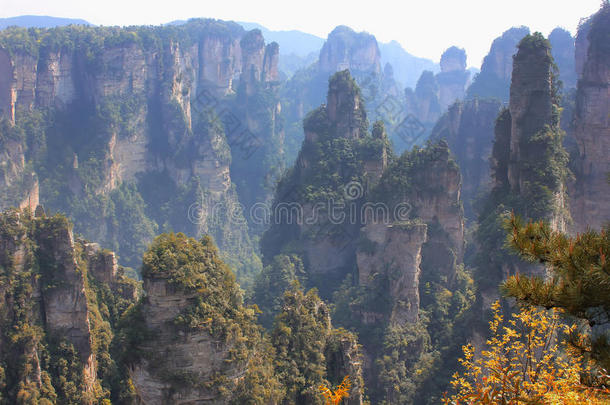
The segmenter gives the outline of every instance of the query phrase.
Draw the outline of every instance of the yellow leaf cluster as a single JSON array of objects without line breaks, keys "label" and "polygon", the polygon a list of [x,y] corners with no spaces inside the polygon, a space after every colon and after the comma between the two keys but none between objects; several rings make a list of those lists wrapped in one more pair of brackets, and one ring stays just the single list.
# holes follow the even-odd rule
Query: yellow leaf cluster
[{"label": "yellow leaf cluster", "polygon": [[343,380],[339,386],[333,391],[329,388],[323,385],[319,385],[319,390],[325,399],[325,405],[336,405],[340,404],[343,398],[348,398],[351,386],[351,382],[349,376],[345,376]]},{"label": "yellow leaf cluster", "polygon": [[454,374],[451,385],[456,394],[449,396],[445,395],[443,404],[500,404],[504,405],[539,404],[559,405],[582,404],[610,404],[610,391],[605,388],[592,388],[581,383],[581,377],[592,373],[591,368],[575,350],[560,351],[563,346],[558,343],[560,333],[571,334],[575,328],[562,323],[557,313],[538,309],[532,307],[524,308],[505,323],[501,313],[499,301],[492,304],[493,318],[490,322],[491,337],[486,343],[486,348],[477,354],[473,345],[469,344],[463,347],[464,356],[459,361],[466,371]]}]

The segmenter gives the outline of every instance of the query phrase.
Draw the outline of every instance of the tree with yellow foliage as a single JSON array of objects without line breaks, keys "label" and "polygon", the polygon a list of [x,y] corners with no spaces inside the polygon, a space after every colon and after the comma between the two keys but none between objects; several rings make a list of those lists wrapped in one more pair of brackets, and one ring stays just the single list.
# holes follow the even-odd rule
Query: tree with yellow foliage
[{"label": "tree with yellow foliage", "polygon": [[564,405],[589,404],[610,404],[610,392],[606,389],[595,389],[581,384],[581,377],[593,372],[577,351],[565,346],[565,351],[560,350],[564,345],[557,344],[558,335],[571,333],[575,328],[562,323],[557,312],[552,312],[526,306],[505,323],[500,308],[500,304],[497,300],[492,306],[494,316],[490,323],[491,337],[486,343],[486,349],[475,355],[475,348],[471,343],[463,347],[464,356],[460,361],[466,371],[454,374],[451,384],[456,394],[444,397],[443,404],[504,404],[508,405],[529,404],[560,404]]},{"label": "tree with yellow foliage", "polygon": [[348,398],[351,386],[351,382],[349,376],[345,376],[343,380],[339,386],[333,391],[329,388],[324,385],[320,385],[319,389],[322,395],[325,399],[325,405],[336,405],[340,404],[343,398]]}]

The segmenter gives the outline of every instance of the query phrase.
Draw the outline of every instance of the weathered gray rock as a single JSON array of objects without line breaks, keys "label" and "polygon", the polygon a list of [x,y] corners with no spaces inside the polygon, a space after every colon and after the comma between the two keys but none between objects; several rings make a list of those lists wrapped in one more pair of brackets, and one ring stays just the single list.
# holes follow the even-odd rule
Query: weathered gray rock
[{"label": "weathered gray rock", "polygon": [[[395,303],[390,316],[391,322],[402,324],[406,322],[417,322],[419,315],[419,287],[421,256],[422,245],[426,242],[426,225],[422,223],[397,223],[390,225],[382,223],[369,223],[362,230],[362,237],[366,239],[367,248],[360,248],[357,253],[357,260],[359,284],[363,286],[370,285],[374,277],[385,276],[391,280],[389,294]],[[377,320],[382,314],[366,314],[362,314],[364,322]]]},{"label": "weathered gray rock", "polygon": [[571,196],[571,208],[575,231],[582,232],[588,227],[599,229],[610,220],[610,203],[608,199],[610,188],[607,177],[610,170],[610,57],[604,35],[608,35],[610,23],[610,7],[607,3],[598,13],[593,16],[582,26],[577,38],[577,64],[581,73],[578,83],[576,104],[574,137],[578,146],[578,155],[576,165],[576,180],[570,190]]},{"label": "weathered gray rock", "polygon": [[[30,211],[7,210],[0,215],[2,230],[0,237],[0,261],[3,277],[12,282],[0,285],[0,321],[10,329],[31,328],[34,332],[23,335],[23,342],[16,345],[7,334],[0,337],[0,347],[6,344],[11,349],[0,352],[0,359],[4,364],[14,358],[14,367],[25,367],[19,381],[10,381],[9,384],[26,384],[28,392],[35,398],[54,399],[60,383],[56,369],[69,367],[81,376],[68,381],[77,391],[69,394],[81,400],[83,404],[93,404],[105,398],[100,383],[106,371],[98,368],[99,349],[110,342],[100,342],[94,332],[99,332],[100,322],[109,322],[100,313],[100,307],[90,283],[109,287],[110,291],[117,291],[128,285],[133,287],[131,296],[125,295],[125,299],[135,302],[137,292],[135,282],[127,282],[118,274],[114,253],[100,251],[99,246],[80,240],[75,241],[68,221],[61,217],[46,218],[41,209],[37,209],[35,218]],[[57,344],[64,341],[74,347],[75,360],[56,351],[66,350]],[[112,339],[112,331],[106,328],[104,338]],[[17,393],[16,387],[8,387],[8,392]],[[46,360],[40,362],[41,352]],[[11,396],[2,399],[12,400]]]},{"label": "weathered gray rock", "polygon": [[[220,397],[214,388],[206,388],[205,384],[211,382],[220,371],[226,379],[237,381],[245,372],[246,364],[240,362],[228,367],[226,362],[231,346],[213,337],[205,331],[197,332],[179,332],[171,325],[174,318],[190,305],[195,293],[186,294],[170,286],[165,279],[147,279],[143,282],[146,296],[143,312],[146,322],[146,327],[154,333],[154,341],[149,344],[143,344],[141,349],[150,354],[131,368],[130,373],[140,400],[146,404],[216,404],[227,403],[229,396]],[[177,381],[173,385],[166,375],[159,375],[160,368],[177,376],[196,376],[196,387],[181,387]]]}]

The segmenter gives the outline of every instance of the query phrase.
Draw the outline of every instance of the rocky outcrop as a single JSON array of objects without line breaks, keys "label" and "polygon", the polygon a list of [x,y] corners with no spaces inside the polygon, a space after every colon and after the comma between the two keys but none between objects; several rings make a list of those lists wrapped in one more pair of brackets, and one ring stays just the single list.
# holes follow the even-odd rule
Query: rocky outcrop
[{"label": "rocky outcrop", "polygon": [[[543,279],[548,275],[543,264],[525,262],[506,247],[507,230],[506,225],[513,215],[527,222],[547,221],[557,231],[565,231],[569,219],[565,184],[568,178],[567,155],[563,147],[563,132],[560,126],[559,88],[550,43],[538,32],[523,38],[519,43],[511,79],[509,106],[501,109],[495,122],[493,144],[490,161],[491,189],[478,205],[478,219],[474,237],[476,251],[472,260],[474,271],[473,277],[477,282],[477,299],[472,309],[474,318],[486,319],[490,305],[497,301],[508,308],[514,304],[502,298],[498,286],[509,277],[516,274],[539,277]],[[481,322],[472,333],[474,341],[483,341],[485,326]]]},{"label": "rocky outcrop", "polygon": [[[185,293],[169,285],[168,280],[145,278],[143,287],[146,294],[146,301],[142,309],[146,322],[146,327],[155,332],[155,340],[149,345],[144,344],[141,349],[149,353],[150,360],[144,359],[132,367],[130,374],[140,400],[146,404],[181,404],[219,402],[218,393],[211,389],[206,389],[204,384],[211,381],[220,372],[235,383],[244,373],[246,369],[243,361],[227,366],[227,361],[231,345],[218,340],[205,331],[179,334],[172,325],[175,318],[191,305],[196,293]],[[183,376],[187,382],[188,376],[196,376],[200,388],[186,389],[179,389],[179,381],[167,381],[155,371],[162,367],[167,375],[174,375],[176,380]]]},{"label": "rocky outcrop", "polygon": [[0,49],[0,115],[9,119],[9,121],[14,122],[15,116],[14,106],[15,104],[15,96],[13,88],[13,68],[9,52],[3,49]]},{"label": "rocky outcrop", "polygon": [[[414,190],[407,200],[414,210],[414,215],[425,223],[432,225],[436,223],[440,226],[442,233],[448,237],[448,243],[444,243],[455,257],[455,262],[446,267],[437,269],[451,282],[454,276],[454,265],[462,262],[464,253],[464,221],[461,203],[462,199],[461,194],[462,180],[459,169],[455,162],[451,157],[446,143],[440,142],[433,150],[433,158],[418,180],[424,187]],[[434,242],[434,238],[429,234],[428,242]]]},{"label": "rocky outcrop", "polygon": [[[138,402],[149,404],[225,404],[246,401],[256,396],[264,403],[276,404],[276,377],[249,373],[260,373],[261,369],[253,369],[255,364],[264,369],[272,366],[262,343],[261,330],[256,326],[254,308],[243,306],[240,288],[230,270],[221,260],[212,239],[206,236],[199,241],[181,234],[161,234],[144,255],[142,271],[146,295],[137,307],[138,314],[130,328],[142,338],[133,342],[138,353],[128,365]],[[177,259],[166,261],[168,253]],[[262,392],[262,384],[266,384],[267,392]]]},{"label": "rocky outcrop", "polygon": [[22,175],[25,169],[25,149],[21,140],[17,136],[10,133],[12,129],[8,126],[5,126],[0,134],[0,166],[1,170],[0,175],[0,185],[4,187],[9,187],[17,181]]},{"label": "rocky outcrop", "polygon": [[466,54],[464,50],[453,46],[445,51],[441,57],[440,65],[441,67],[441,72],[435,76],[439,87],[439,102],[442,112],[457,100],[461,100],[464,96],[465,90],[470,76],[470,72],[466,70]]},{"label": "rocky outcrop", "polygon": [[[354,251],[355,243],[349,235],[357,233],[362,219],[335,222],[328,207],[320,208],[320,203],[334,203],[344,196],[342,190],[333,190],[328,201],[309,201],[305,193],[278,190],[275,203],[283,207],[292,207],[295,203],[300,211],[299,217],[311,219],[307,221],[296,220],[292,209],[287,218],[283,208],[273,210],[277,217],[271,223],[280,226],[297,227],[299,243],[310,273],[321,280],[325,277],[338,281],[344,279],[347,267],[355,261]],[[316,167],[325,159],[320,153],[333,153],[318,151],[319,145],[328,143],[335,139],[354,148],[366,139],[372,141],[369,131],[366,112],[360,91],[350,73],[346,70],[337,73],[330,79],[328,87],[327,103],[311,113],[304,122],[305,141],[297,159],[291,181],[295,190],[305,188],[315,175]],[[328,156],[328,159],[340,159],[333,164],[333,170],[342,171],[341,167],[344,163],[340,161],[341,157]],[[374,172],[376,168],[372,163],[373,159],[382,162],[384,151],[369,160],[369,168]],[[353,171],[353,175],[364,175],[364,163],[362,160]],[[379,152],[385,147],[385,131],[379,135]],[[267,256],[275,255],[277,247],[274,242],[269,244],[273,252]],[[272,225],[272,231],[267,231],[267,235],[275,236]],[[282,196],[281,200],[277,200],[277,195]],[[323,295],[329,291],[321,290]],[[287,241],[278,241],[281,245]],[[360,182],[356,187],[363,187]],[[333,198],[338,191],[337,199]],[[327,177],[326,173],[319,174]],[[347,175],[347,172],[338,175]]]},{"label": "rocky outcrop", "polygon": [[577,64],[581,73],[578,83],[576,104],[574,137],[578,146],[578,156],[576,157],[575,182],[571,188],[571,208],[575,231],[582,232],[588,227],[599,229],[610,220],[610,204],[608,200],[610,189],[608,178],[610,166],[610,52],[607,39],[610,31],[610,6],[606,4],[582,26],[577,38]]},{"label": "rocky outcrop", "polygon": [[[446,141],[441,141],[424,149],[416,149],[410,152],[406,152],[393,163],[384,173],[373,193],[375,200],[382,201],[390,207],[391,211],[398,212],[398,207],[406,208],[406,214],[410,221],[417,221],[427,226],[421,252],[421,271],[441,275],[447,289],[452,287],[456,274],[456,266],[463,261],[465,244],[463,211],[461,204],[461,187],[462,181],[459,169],[449,152]],[[400,178],[409,180],[405,183],[400,182]],[[411,302],[417,302],[415,297]],[[400,227],[400,221],[396,224]]]},{"label": "rocky outcrop", "polygon": [[[265,47],[265,41],[260,30],[255,29],[245,34],[240,41],[240,45],[242,54],[242,67],[241,80],[248,86],[258,82],[269,82],[278,81],[278,69],[279,47],[276,42]],[[247,89],[248,96],[254,93],[254,89]]]},{"label": "rocky outcrop", "polygon": [[38,255],[42,260],[43,271],[52,281],[53,287],[44,289],[42,293],[42,305],[44,309],[44,322],[49,333],[65,336],[75,347],[84,366],[83,371],[86,392],[93,393],[96,380],[96,364],[90,320],[88,303],[85,288],[85,275],[78,267],[74,238],[72,233],[65,223],[40,228],[35,237],[39,245]]},{"label": "rocky outcrop", "polygon": [[481,67],[481,72],[474,78],[472,83],[467,92],[467,98],[477,97],[482,98],[497,98],[506,103],[509,98],[509,90],[511,82],[511,76],[513,69],[513,56],[517,51],[517,44],[530,32],[528,27],[513,27],[494,40],[491,46],[490,51],[485,58]]},{"label": "rocky outcrop", "polygon": [[[450,156],[448,145],[442,142],[422,148],[416,147],[398,157],[391,150],[383,122],[377,120],[369,130],[365,106],[359,87],[348,71],[340,71],[330,78],[328,88],[327,103],[312,111],[303,122],[305,138],[294,167],[279,182],[271,214],[271,228],[263,235],[261,246],[265,261],[270,262],[279,254],[296,254],[302,259],[308,285],[317,288],[324,299],[338,296],[346,323],[363,332],[363,366],[366,382],[379,387],[387,382],[376,381],[385,355],[377,335],[366,334],[365,330],[376,330],[391,339],[407,330],[420,327],[420,278],[428,271],[431,279],[439,279],[439,287],[452,291],[455,285],[458,264],[464,260],[464,223],[460,197],[461,176],[458,167]],[[419,345],[411,355],[392,360],[405,370],[412,366],[411,360],[421,355],[424,349]],[[375,393],[376,398],[391,398],[385,391]]]},{"label": "rocky outcrop", "polygon": [[[3,248],[0,257],[3,269],[2,277],[11,283],[0,286],[0,321],[6,331],[32,327],[34,332],[21,336],[23,347],[10,341],[12,333],[4,334],[0,339],[0,360],[4,363],[16,355],[13,367],[25,367],[26,372],[20,376],[23,380],[7,379],[8,384],[26,384],[19,389],[35,398],[55,399],[61,402],[78,398],[80,403],[91,404],[106,397],[99,384],[109,370],[100,370],[98,366],[102,349],[111,343],[100,341],[102,329],[107,339],[112,339],[112,333],[99,323],[109,321],[108,316],[102,318],[98,301],[90,283],[98,283],[107,287],[109,296],[127,286],[133,287],[131,297],[125,296],[131,303],[135,301],[137,293],[134,283],[126,282],[118,270],[113,252],[99,252],[99,247],[91,249],[91,243],[74,239],[70,223],[63,217],[46,218],[39,207],[35,218],[31,211],[10,210],[0,214],[0,244]],[[77,373],[71,380],[65,381],[59,371],[67,367]],[[71,383],[75,391],[67,393],[62,384]],[[9,385],[3,387],[10,395],[18,391]],[[40,357],[47,358],[43,364],[39,362]],[[69,354],[72,349],[75,357],[71,358]]]},{"label": "rocky outcrop", "polygon": [[[365,136],[361,132],[366,122],[366,112],[361,97],[359,93],[351,82],[335,80],[330,82],[328,91],[326,111],[331,129],[339,138],[354,140]],[[310,132],[309,139],[317,137]]]},{"label": "rocky outcrop", "polygon": [[[418,320],[420,307],[419,294],[420,265],[422,259],[421,250],[427,235],[427,226],[422,223],[397,223],[390,225],[382,223],[368,223],[361,231],[362,245],[357,252],[357,260],[359,284],[363,286],[370,286],[374,278],[383,275],[391,275],[392,281],[387,292],[392,298],[395,303],[389,318],[392,323],[403,324],[407,322],[413,323]],[[372,323],[387,315],[368,312],[361,314],[365,323]]]},{"label": "rocky outcrop", "polygon": [[414,130],[410,137],[411,144],[416,144],[425,138],[430,132],[436,122],[452,103],[463,98],[470,76],[470,72],[466,70],[466,54],[464,50],[454,46],[446,50],[441,57],[441,72],[435,75],[430,71],[424,71],[420,77],[414,90],[410,88],[405,89],[406,105],[405,111],[407,115],[406,123],[412,125]]},{"label": "rocky outcrop", "polygon": [[528,174],[524,172],[523,161],[535,159],[533,151],[523,150],[523,144],[545,129],[546,125],[553,125],[553,108],[555,93],[552,66],[552,58],[549,52],[549,48],[544,46],[544,38],[534,36],[528,37],[520,44],[519,51],[514,58],[513,73],[511,84],[509,108],[511,119],[510,151],[508,161],[508,180],[511,190],[515,193],[519,193],[527,188]]},{"label": "rocky outcrop", "polygon": [[265,46],[265,54],[263,62],[263,74],[262,81],[267,82],[276,82],[280,81],[279,68],[279,46],[277,42],[273,42]]},{"label": "rocky outcrop", "polygon": [[318,69],[328,75],[339,71],[348,69],[356,74],[360,72],[366,72],[381,73],[380,54],[378,46],[375,37],[365,32],[357,33],[350,28],[345,26],[337,26],[329,35],[320,53],[318,65]]},{"label": "rocky outcrop", "polygon": [[[355,265],[358,269],[360,286],[371,286],[371,279],[393,279],[390,295],[394,308],[390,314],[362,315],[374,323],[380,317],[400,323],[417,321],[419,309],[418,286],[421,261],[426,262],[427,256],[421,254],[427,248],[429,257],[440,256],[447,258],[430,271],[441,272],[449,284],[454,277],[455,265],[463,260],[464,246],[464,225],[460,197],[461,176],[458,168],[450,157],[446,143],[391,158],[384,127],[381,122],[376,122],[371,133],[367,127],[366,111],[358,88],[346,70],[334,75],[329,82],[327,103],[310,114],[304,123],[305,140],[293,172],[280,183],[273,211],[272,226],[263,239],[263,251],[266,259],[297,246],[311,281],[324,295],[329,294],[330,280],[341,281]],[[428,237],[426,225],[436,229],[432,237]],[[412,220],[420,221],[418,226],[409,225]],[[330,172],[321,172],[321,167]]]},{"label": "rocky outcrop", "polygon": [[442,113],[441,106],[438,97],[438,83],[434,75],[431,71],[424,71],[418,81],[415,90],[409,88],[405,89],[406,105],[406,109],[407,113],[415,117],[426,128],[431,127],[438,119]]},{"label": "rocky outcrop", "polygon": [[405,143],[410,147],[411,142],[406,142],[400,138],[398,126],[405,118],[405,94],[402,86],[396,79],[393,71],[396,67],[386,62],[382,66],[379,46],[375,37],[365,32],[358,33],[346,26],[338,26],[332,31],[319,54],[318,61],[307,68],[297,72],[282,88],[282,115],[284,119],[286,131],[286,161],[291,164],[295,160],[305,135],[302,129],[301,123],[308,112],[325,102],[328,80],[331,75],[339,71],[348,70],[360,88],[362,99],[366,102],[367,114],[371,122],[378,120],[385,123],[389,137],[402,149]]},{"label": "rocky outcrop", "polygon": [[559,89],[549,42],[539,33],[526,36],[520,43],[515,57],[511,84],[509,108],[502,111],[496,123],[496,135],[492,157],[492,169],[495,192],[507,193],[520,198],[515,210],[521,215],[536,220],[549,220],[557,230],[565,231],[568,219],[565,183],[567,179],[567,156],[562,146],[563,138],[559,118]]},{"label": "rocky outcrop", "polygon": [[501,108],[501,103],[497,100],[484,100],[474,99],[456,103],[439,119],[432,132],[430,138],[435,141],[442,139],[446,140],[456,160],[459,165],[462,179],[461,196],[464,206],[465,217],[471,220],[476,220],[473,204],[474,200],[491,189],[491,180],[489,168],[489,163],[494,137],[494,127],[495,121]]}]

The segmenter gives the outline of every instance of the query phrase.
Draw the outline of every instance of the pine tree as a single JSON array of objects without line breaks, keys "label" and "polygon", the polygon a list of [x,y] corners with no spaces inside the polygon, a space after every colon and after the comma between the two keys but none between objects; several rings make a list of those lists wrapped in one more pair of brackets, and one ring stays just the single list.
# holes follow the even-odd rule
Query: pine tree
[{"label": "pine tree", "polygon": [[606,370],[610,369],[610,346],[604,334],[596,332],[610,323],[610,224],[599,232],[590,230],[573,238],[554,230],[545,222],[530,222],[526,224],[518,217],[513,214],[506,224],[508,232],[507,243],[526,261],[542,263],[548,269],[546,278],[534,276],[525,277],[517,274],[507,279],[502,286],[504,293],[524,303],[547,308],[558,308],[567,314],[585,321],[591,329],[588,337],[573,342],[584,351],[588,352],[597,363]]}]

